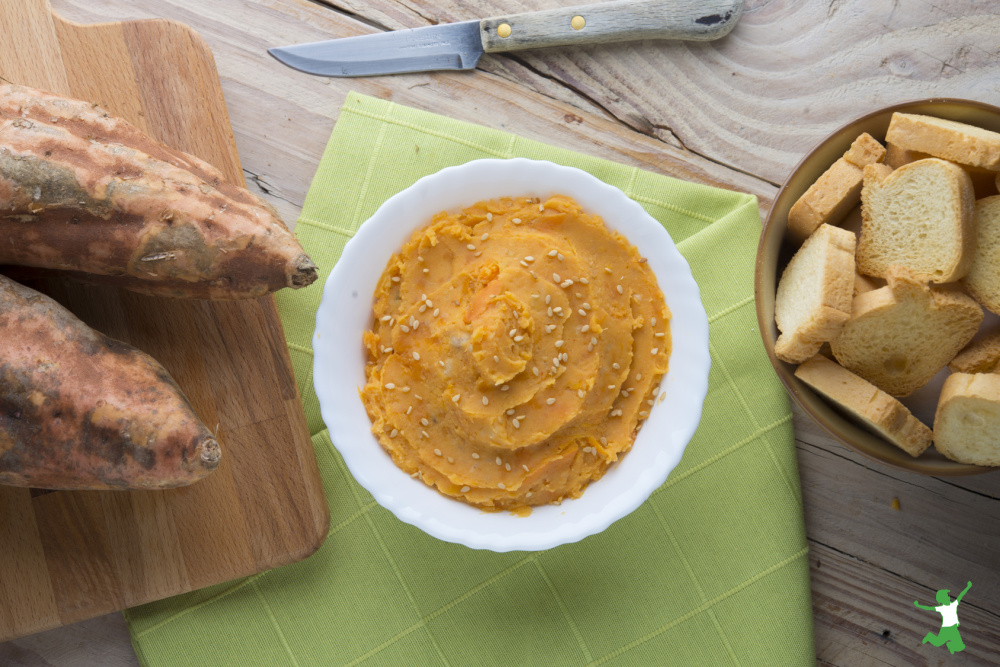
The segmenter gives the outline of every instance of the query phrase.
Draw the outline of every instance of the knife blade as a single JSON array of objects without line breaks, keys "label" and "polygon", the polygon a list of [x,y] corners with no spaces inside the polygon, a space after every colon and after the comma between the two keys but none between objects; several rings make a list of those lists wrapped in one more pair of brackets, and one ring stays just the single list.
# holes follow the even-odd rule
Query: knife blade
[{"label": "knife blade", "polygon": [[284,64],[310,74],[338,77],[350,77],[441,70],[465,70],[475,68],[482,54],[554,46],[566,46],[646,39],[665,39],[707,41],[723,37],[733,29],[742,11],[744,0],[618,0],[614,2],[517,14],[493,18],[386,32],[268,49],[269,53]]}]

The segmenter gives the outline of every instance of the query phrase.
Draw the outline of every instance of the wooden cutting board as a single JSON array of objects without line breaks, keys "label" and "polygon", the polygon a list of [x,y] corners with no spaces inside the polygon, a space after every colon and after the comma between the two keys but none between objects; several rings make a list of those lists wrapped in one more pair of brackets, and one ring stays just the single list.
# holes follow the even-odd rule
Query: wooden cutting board
[{"label": "wooden cutting board", "polygon": [[[209,478],[186,488],[157,492],[44,492],[0,486],[0,642],[297,561],[314,552],[327,535],[329,515],[273,296],[237,303],[168,300],[52,279],[31,284],[56,298],[93,327],[150,353],[170,371],[207,425],[217,428],[224,455],[221,465]],[[94,102],[168,144],[205,159],[241,186],[244,181],[213,56],[203,40],[186,26],[160,19],[84,26],[54,16],[47,0],[3,0],[0,6],[0,79],[41,88]]]}]

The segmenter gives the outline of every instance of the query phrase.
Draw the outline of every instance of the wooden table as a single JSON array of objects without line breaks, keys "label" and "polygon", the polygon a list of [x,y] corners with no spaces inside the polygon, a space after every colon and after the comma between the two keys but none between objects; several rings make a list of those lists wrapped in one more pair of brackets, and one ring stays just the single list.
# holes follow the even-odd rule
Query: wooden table
[{"label": "wooden table", "polygon": [[[908,99],[935,96],[966,97],[1000,105],[1000,3],[969,0],[747,0],[743,20],[727,40],[701,45],[644,42],[582,49],[559,49],[483,57],[476,72],[421,74],[362,79],[331,79],[306,76],[281,66],[264,52],[267,47],[573,4],[558,0],[120,0],[51,0],[66,18],[84,22],[160,17],[186,22],[200,32],[213,48],[248,183],[270,200],[290,223],[295,220],[346,92],[353,90],[676,177],[754,193],[765,214],[778,186],[803,154],[834,127],[874,107]],[[1000,664],[1000,473],[953,479],[919,477],[876,464],[834,442],[798,410],[795,425],[810,556],[818,662],[826,666]],[[0,645],[1,665],[97,665],[115,667],[137,664],[121,615],[115,614]],[[962,604],[962,635],[968,648],[957,656],[919,643],[925,633],[938,627],[937,615],[914,609],[913,599],[929,604],[938,588],[961,589],[969,579],[974,586]]]}]

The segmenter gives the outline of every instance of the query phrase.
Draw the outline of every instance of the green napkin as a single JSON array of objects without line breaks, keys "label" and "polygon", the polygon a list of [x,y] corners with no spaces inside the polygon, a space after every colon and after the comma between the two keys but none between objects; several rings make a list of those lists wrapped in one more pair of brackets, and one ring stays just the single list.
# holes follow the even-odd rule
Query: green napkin
[{"label": "green napkin", "polygon": [[[307,198],[296,232],[322,273],[313,288],[278,293],[278,301],[331,512],[330,535],[317,553],[303,562],[125,611],[133,642],[142,664],[148,666],[479,665],[815,665],[807,553],[790,412],[785,394],[768,363],[756,329],[752,277],[760,220],[755,197],[688,183],[352,93],[343,108]],[[581,168],[620,188],[666,226],[693,269],[710,322],[710,387],[700,428],[667,482],[641,507],[600,534],[545,552],[496,554],[441,542],[396,519],[352,479],[323,425],[312,385],[311,337],[322,284],[354,231],[388,198],[423,176],[473,159],[519,157],[543,159]]]}]

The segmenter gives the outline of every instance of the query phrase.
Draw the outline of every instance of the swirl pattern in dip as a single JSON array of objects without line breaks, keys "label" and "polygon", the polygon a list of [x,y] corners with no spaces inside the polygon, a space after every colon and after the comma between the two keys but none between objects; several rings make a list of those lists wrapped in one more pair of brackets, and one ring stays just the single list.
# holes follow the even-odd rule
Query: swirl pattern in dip
[{"label": "swirl pattern in dip", "polygon": [[633,246],[567,197],[556,196],[542,202],[534,198],[507,198],[478,203],[456,214],[440,213],[393,256],[380,279],[374,297],[374,325],[364,338],[369,357],[362,397],[377,437],[397,466],[444,494],[487,510],[521,510],[578,496],[632,446],[636,433],[656,402],[659,381],[667,369],[671,341],[669,313],[653,273]]}]

